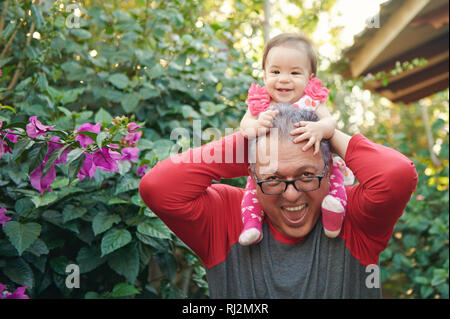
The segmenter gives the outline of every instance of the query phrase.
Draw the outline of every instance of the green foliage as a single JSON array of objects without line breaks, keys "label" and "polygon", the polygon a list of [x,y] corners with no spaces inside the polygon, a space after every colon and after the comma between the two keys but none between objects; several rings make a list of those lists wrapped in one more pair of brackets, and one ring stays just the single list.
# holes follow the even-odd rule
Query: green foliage
[{"label": "green foliage", "polygon": [[[191,14],[196,8],[196,3],[179,0],[152,2],[140,1],[134,9],[125,10],[101,3],[81,8],[80,28],[69,28],[69,22],[74,22],[73,12],[59,6],[61,2],[44,1],[39,5],[28,2],[10,2],[1,41],[11,41],[11,45],[0,63],[3,73],[0,83],[3,129],[14,123],[15,127],[24,129],[29,117],[36,115],[43,124],[57,127],[52,133],[65,138],[83,123],[100,121],[105,128],[116,115],[128,114],[132,120],[145,124],[144,135],[139,142],[141,164],[152,165],[168,156],[172,146],[179,141],[170,140],[170,133],[175,126],[192,129],[193,119],[201,119],[201,129],[212,126],[222,129],[237,126],[245,108],[246,91],[252,81],[248,59],[227,44],[234,42],[231,34],[224,34],[206,24],[201,29],[192,25]],[[130,162],[121,162],[118,174],[97,170],[93,179],[80,181],[75,177],[83,161],[82,150],[75,149],[69,153],[66,164],[56,166],[57,177],[51,185],[53,192],[45,192],[42,196],[30,186],[28,174],[41,163],[47,151],[47,144],[24,137],[15,146],[7,141],[14,154],[5,154],[0,163],[0,206],[7,207],[7,215],[13,218],[0,233],[0,282],[28,286],[27,292],[31,298],[56,296],[90,298],[111,298],[133,296],[137,298],[178,298],[187,296],[206,297],[207,293],[203,267],[196,256],[144,205],[137,192],[140,179]],[[71,263],[79,264],[82,276],[79,290],[65,287],[65,266]],[[85,132],[100,148],[109,135]],[[44,169],[48,171],[58,156],[50,156]],[[25,36],[38,31],[40,39]]]}]

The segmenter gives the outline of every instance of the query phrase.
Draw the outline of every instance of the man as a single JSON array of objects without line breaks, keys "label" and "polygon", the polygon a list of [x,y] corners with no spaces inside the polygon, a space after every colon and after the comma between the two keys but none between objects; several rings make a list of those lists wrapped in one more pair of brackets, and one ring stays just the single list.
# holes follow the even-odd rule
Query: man
[{"label": "man", "polygon": [[[417,183],[417,175],[413,163],[397,151],[373,143],[361,135],[349,136],[337,130],[329,141],[334,152],[343,158],[358,180],[358,184],[347,188],[348,206],[342,229],[337,239],[326,238],[320,221],[321,203],[329,188],[330,157],[326,140],[321,143],[322,151],[320,155],[313,156],[313,148],[303,152],[304,142],[295,145],[291,133],[294,129],[293,121],[318,121],[314,113],[301,111],[288,107],[280,107],[273,124],[272,132],[277,131],[277,137],[270,132],[265,143],[266,154],[270,154],[271,138],[277,138],[276,153],[272,150],[271,167],[276,170],[269,172],[260,155],[256,156],[256,164],[250,165],[240,159],[244,156],[238,151],[247,149],[248,143],[239,132],[225,137],[221,140],[204,145],[158,163],[141,181],[140,194],[145,203],[199,256],[206,267],[211,298],[381,298],[381,288],[377,285],[367,285],[366,265],[377,264],[380,252],[386,248],[396,222],[401,215]],[[212,184],[213,180],[243,176],[249,174],[257,183],[265,178],[288,180],[284,192],[278,195],[263,194],[263,184],[257,187],[257,197],[266,216],[263,228],[263,239],[259,244],[243,247],[237,242],[242,226],[240,210],[244,189],[218,183]],[[294,180],[304,175],[315,176],[317,188],[304,192]],[[264,146],[259,138],[256,154],[265,154],[261,151]],[[230,147],[234,152],[230,158]],[[215,161],[209,160],[212,154]]]}]

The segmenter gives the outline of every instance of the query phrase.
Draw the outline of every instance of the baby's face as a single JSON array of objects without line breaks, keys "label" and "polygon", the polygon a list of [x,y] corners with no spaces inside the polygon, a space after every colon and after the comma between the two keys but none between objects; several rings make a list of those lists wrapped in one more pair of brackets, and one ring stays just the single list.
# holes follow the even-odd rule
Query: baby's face
[{"label": "baby's face", "polygon": [[295,103],[302,97],[306,86],[313,75],[310,70],[310,62],[304,49],[299,46],[297,47],[280,46],[271,48],[267,55],[264,73],[264,80],[266,88],[272,99],[272,103]]}]

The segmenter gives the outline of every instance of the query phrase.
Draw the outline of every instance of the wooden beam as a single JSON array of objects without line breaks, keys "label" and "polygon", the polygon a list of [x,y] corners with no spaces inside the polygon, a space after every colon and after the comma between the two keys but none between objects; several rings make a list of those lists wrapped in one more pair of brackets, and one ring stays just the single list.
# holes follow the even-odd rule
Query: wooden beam
[{"label": "wooden beam", "polygon": [[403,62],[406,61],[410,61],[416,58],[422,58],[429,59],[442,53],[443,52],[449,51],[449,33],[447,32],[443,34],[424,43],[418,47],[413,48],[394,57],[389,60],[384,62],[365,71],[364,74],[369,73],[375,74],[381,71],[386,71],[394,68],[397,61]]},{"label": "wooden beam", "polygon": [[412,74],[408,77],[406,77],[396,81],[390,82],[388,86],[379,88],[377,90],[381,90],[388,89],[394,92],[405,89],[406,88],[428,80],[432,78],[437,77],[441,75],[449,70],[449,60],[444,60],[444,61],[424,69],[416,73]]},{"label": "wooden beam", "polygon": [[353,77],[359,76],[370,64],[397,36],[410,22],[431,0],[407,0],[389,19],[384,26],[383,26],[377,31],[372,39],[364,46],[350,63],[351,72]]},{"label": "wooden beam", "polygon": [[[437,64],[441,62],[449,59],[449,52],[447,49],[447,51],[440,54],[429,59],[427,59],[427,63],[425,66],[415,67],[414,69],[405,71],[395,76],[392,76],[388,77],[389,83],[391,83],[399,80],[403,78],[408,77],[421,71]],[[383,85],[381,80],[377,80],[375,81],[368,82],[363,86],[369,90],[373,90],[382,87]]]},{"label": "wooden beam", "polygon": [[449,86],[449,79],[447,78],[438,83],[434,84],[433,86],[424,88],[421,90],[413,92],[411,94],[399,97],[399,98],[392,100],[393,103],[403,102],[403,103],[407,104],[418,101],[419,100],[423,98],[444,90],[448,88]]},{"label": "wooden beam", "polygon": [[440,75],[418,83],[414,85],[409,86],[404,89],[400,90],[394,92],[388,89],[386,90],[380,91],[380,94],[386,97],[391,101],[400,99],[401,97],[423,89],[427,87],[430,87],[444,80],[449,78],[449,72],[446,72]]}]

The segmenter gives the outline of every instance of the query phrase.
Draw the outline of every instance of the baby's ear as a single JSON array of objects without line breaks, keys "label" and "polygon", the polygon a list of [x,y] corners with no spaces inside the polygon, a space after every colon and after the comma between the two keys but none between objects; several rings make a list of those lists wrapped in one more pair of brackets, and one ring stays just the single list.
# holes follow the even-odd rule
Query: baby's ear
[{"label": "baby's ear", "polygon": [[313,73],[311,73],[309,77],[309,79],[310,81],[313,77],[314,79],[315,74]]}]

